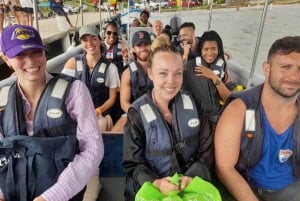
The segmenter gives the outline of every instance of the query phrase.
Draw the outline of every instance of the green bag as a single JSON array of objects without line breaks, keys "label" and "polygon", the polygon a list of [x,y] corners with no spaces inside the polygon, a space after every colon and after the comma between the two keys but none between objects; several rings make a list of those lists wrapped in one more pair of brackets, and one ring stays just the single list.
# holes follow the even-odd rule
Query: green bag
[{"label": "green bag", "polygon": [[182,192],[183,193],[182,196],[183,201],[222,201],[221,195],[220,194],[218,190],[214,185],[209,182],[206,181],[197,176],[193,178],[193,179],[188,185]]},{"label": "green bag", "polygon": [[[179,192],[174,191],[170,192],[167,196],[162,194],[153,184],[149,182],[145,182],[137,193],[135,199],[135,201],[222,201],[219,191],[210,183],[196,176],[183,191]],[[171,179],[171,183],[178,184],[180,180],[180,175],[176,173]]]}]

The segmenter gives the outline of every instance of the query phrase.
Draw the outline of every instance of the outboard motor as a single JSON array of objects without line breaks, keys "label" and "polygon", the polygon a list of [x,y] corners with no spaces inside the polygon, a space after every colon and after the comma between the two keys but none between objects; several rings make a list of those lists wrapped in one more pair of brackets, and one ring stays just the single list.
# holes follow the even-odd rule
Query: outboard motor
[{"label": "outboard motor", "polygon": [[182,23],[182,19],[180,17],[176,16],[175,16],[171,18],[170,21],[170,28],[172,29],[170,29],[172,36],[172,44],[176,45],[179,41],[178,39],[179,29]]}]

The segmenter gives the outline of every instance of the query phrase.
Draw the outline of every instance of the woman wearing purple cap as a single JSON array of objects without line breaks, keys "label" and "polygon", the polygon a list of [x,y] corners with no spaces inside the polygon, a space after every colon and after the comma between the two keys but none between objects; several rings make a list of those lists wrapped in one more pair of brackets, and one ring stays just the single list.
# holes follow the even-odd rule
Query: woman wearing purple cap
[{"label": "woman wearing purple cap", "polygon": [[103,157],[103,143],[90,94],[84,83],[64,75],[53,76],[46,72],[46,64],[45,49],[39,34],[33,27],[22,25],[13,25],[2,30],[1,45],[5,60],[13,69],[18,80],[10,86],[3,87],[0,92],[0,201],[8,201],[17,200],[22,201],[32,200],[36,201],[55,200],[82,200],[83,190],[88,181],[97,169]]}]

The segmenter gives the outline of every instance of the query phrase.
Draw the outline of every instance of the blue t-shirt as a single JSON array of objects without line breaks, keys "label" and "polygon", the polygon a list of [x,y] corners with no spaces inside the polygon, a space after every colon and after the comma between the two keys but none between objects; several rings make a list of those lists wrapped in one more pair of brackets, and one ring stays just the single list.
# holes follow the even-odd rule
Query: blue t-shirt
[{"label": "blue t-shirt", "polygon": [[257,187],[266,189],[277,190],[284,188],[295,181],[295,177],[293,175],[292,161],[293,147],[293,135],[294,125],[292,124],[287,130],[280,134],[276,133],[268,121],[267,117],[264,110],[262,110],[262,114],[264,135],[264,140],[263,145],[262,156],[259,162],[251,169],[249,173],[250,179],[250,184]]}]

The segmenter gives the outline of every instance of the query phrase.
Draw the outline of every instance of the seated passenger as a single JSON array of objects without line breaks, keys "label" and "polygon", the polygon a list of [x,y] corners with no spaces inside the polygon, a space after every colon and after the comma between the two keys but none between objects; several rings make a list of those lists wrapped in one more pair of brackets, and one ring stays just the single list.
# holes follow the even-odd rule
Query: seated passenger
[{"label": "seated passenger", "polygon": [[226,101],[228,97],[233,89],[226,86],[230,81],[224,57],[224,53],[222,40],[218,33],[214,31],[206,31],[202,36],[199,44],[199,48],[200,54],[195,58],[189,61],[185,64],[185,68],[183,85],[185,90],[190,91],[194,99],[197,104],[198,110],[202,112],[209,117],[212,127],[215,127],[222,106],[219,101]]},{"label": "seated passenger", "polygon": [[[62,73],[74,76],[84,82],[90,90],[97,115],[99,117],[103,117],[110,114],[110,110],[116,101],[118,89],[120,84],[117,67],[112,63],[101,55],[101,39],[99,34],[99,30],[94,26],[89,26],[87,25],[80,28],[79,33],[80,41],[85,53],[76,56],[68,60],[65,65]],[[109,131],[112,126],[109,128],[100,128],[104,131]]]},{"label": "seated passenger", "polygon": [[[121,79],[120,95],[120,99],[121,107],[126,114],[132,102],[142,95],[150,89],[152,88],[152,83],[149,79],[147,73],[147,60],[150,55],[151,51],[151,41],[150,34],[146,31],[138,31],[133,35],[132,42],[132,51],[134,58],[130,63],[128,68],[124,70]],[[114,125],[113,131],[122,132],[127,119],[126,115],[123,115],[118,122]]]},{"label": "seated passenger", "polygon": [[[147,181],[156,186],[159,191],[165,195],[172,191],[181,191],[189,184],[194,176],[199,176],[208,180],[210,179],[209,169],[213,159],[212,144],[212,137],[209,129],[199,117],[195,104],[192,98],[188,93],[181,91],[183,76],[183,61],[181,55],[174,47],[168,46],[163,46],[155,49],[150,57],[147,69],[148,75],[153,82],[153,89],[136,100],[132,104],[128,111],[128,120],[124,130],[123,165],[125,171],[127,175],[125,193],[126,201],[132,201],[140,187]],[[179,185],[172,184],[169,177],[176,173],[183,174]],[[193,126],[189,125],[193,120]]]},{"label": "seated passenger", "polygon": [[242,92],[232,94],[229,98],[217,124],[215,136],[215,145],[216,167],[217,175],[228,190],[234,197],[238,201],[242,201],[246,200],[257,201],[261,200],[268,201],[299,201],[300,195],[300,156],[299,152],[300,136],[300,118],[299,114],[300,104],[299,98],[300,86],[300,36],[288,36],[275,41],[269,50],[267,59],[263,64],[263,70],[265,77],[264,83]]},{"label": "seated passenger", "polygon": [[46,72],[46,62],[45,49],[38,31],[30,26],[16,24],[3,29],[0,45],[3,52],[5,61],[14,69],[17,80],[10,86],[3,87],[0,92],[1,101],[0,114],[0,141],[1,165],[0,172],[1,176],[0,183],[0,201],[13,201],[28,200],[32,201],[62,200],[81,201],[83,196],[82,191],[103,158],[103,145],[102,136],[98,124],[90,94],[84,83],[68,76],[62,75],[53,76]]}]

